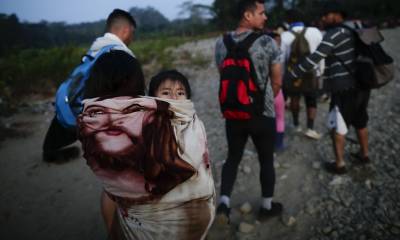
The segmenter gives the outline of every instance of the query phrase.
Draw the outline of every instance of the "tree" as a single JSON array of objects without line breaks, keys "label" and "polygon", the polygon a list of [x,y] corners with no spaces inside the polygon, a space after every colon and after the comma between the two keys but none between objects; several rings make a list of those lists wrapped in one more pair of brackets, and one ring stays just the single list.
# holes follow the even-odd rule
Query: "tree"
[{"label": "tree", "polygon": [[214,19],[215,24],[217,24],[220,29],[225,30],[233,28],[236,24],[237,24],[238,20],[236,16],[237,15],[236,11],[236,7],[238,0],[215,0],[212,6],[214,13],[215,18]]},{"label": "tree", "polygon": [[162,14],[157,10],[151,7],[144,8],[132,7],[129,11],[132,16],[134,16],[135,20],[137,21],[138,29],[140,29],[140,31],[146,32],[159,31],[165,29],[169,24],[170,23],[168,19]]}]

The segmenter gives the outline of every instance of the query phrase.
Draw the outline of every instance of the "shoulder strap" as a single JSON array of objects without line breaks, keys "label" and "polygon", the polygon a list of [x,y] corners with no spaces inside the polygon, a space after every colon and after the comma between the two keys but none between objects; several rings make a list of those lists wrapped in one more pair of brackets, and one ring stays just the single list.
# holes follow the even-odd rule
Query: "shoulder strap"
[{"label": "shoulder strap", "polygon": [[307,32],[307,27],[304,27],[301,32],[300,35],[305,36],[306,30]]},{"label": "shoulder strap", "polygon": [[291,29],[288,30],[288,31],[293,34],[296,39],[300,34],[296,32]]},{"label": "shoulder strap", "polygon": [[233,50],[237,44],[234,41],[230,33],[225,33],[223,36],[223,42],[228,51],[229,52],[233,51]]},{"label": "shoulder strap", "polygon": [[258,32],[253,32],[249,34],[244,40],[240,41],[240,45],[243,49],[248,50],[257,39],[263,35],[262,33]]},{"label": "shoulder strap", "polygon": [[230,33],[225,33],[223,37],[223,40],[224,44],[228,51],[232,51],[239,47],[243,50],[248,51],[248,50],[257,39],[261,36],[262,36],[262,33],[256,32],[252,32],[243,40],[237,43],[233,40],[233,38]]},{"label": "shoulder strap", "polygon": [[287,30],[295,36],[295,38],[296,38],[301,35],[302,35],[304,36],[307,30],[307,27],[304,27],[301,32],[296,32],[292,30],[294,29],[292,29]]},{"label": "shoulder strap", "polygon": [[92,50],[89,50],[82,58],[82,62],[86,62],[87,60],[91,61],[98,58],[101,55],[106,52],[108,52],[113,48],[118,46],[118,44],[109,44],[111,45],[106,45],[101,48],[96,54],[95,56],[92,56]]}]

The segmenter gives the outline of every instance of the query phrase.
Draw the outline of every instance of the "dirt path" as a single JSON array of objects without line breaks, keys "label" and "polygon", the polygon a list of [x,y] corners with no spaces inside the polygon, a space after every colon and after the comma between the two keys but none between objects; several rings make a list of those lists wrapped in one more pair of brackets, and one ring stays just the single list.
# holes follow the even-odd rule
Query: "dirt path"
[{"label": "dirt path", "polygon": [[[319,141],[310,140],[299,134],[294,133],[288,123],[285,141],[289,147],[286,151],[276,157],[277,180],[275,198],[286,206],[283,217],[272,219],[265,223],[259,223],[254,219],[259,206],[260,190],[258,179],[259,167],[252,141],[248,141],[232,197],[232,224],[226,228],[213,227],[207,239],[394,239],[400,239],[400,200],[399,193],[400,165],[398,159],[400,148],[399,140],[400,124],[399,65],[397,65],[397,80],[378,91],[373,92],[370,107],[371,157],[374,161],[370,166],[361,168],[349,161],[350,173],[342,177],[332,176],[321,169],[322,162],[333,159],[330,142],[325,125],[328,103],[320,103],[316,127],[325,136]],[[63,164],[48,164],[41,161],[41,144],[52,115],[52,108],[49,101],[38,102],[20,109],[19,113],[9,118],[2,119],[10,133],[19,133],[0,143],[0,239],[106,239],[104,226],[100,217],[99,204],[100,185],[96,180],[82,158]],[[219,193],[221,167],[226,156],[226,145],[224,123],[220,115],[217,102],[218,76],[212,61],[203,61],[212,58],[214,38],[182,46],[179,51],[190,52],[197,64],[181,64],[179,68],[190,77],[194,95],[193,99],[200,117],[204,122],[207,130],[211,158],[213,162],[215,182]],[[400,47],[397,42],[400,37],[400,29],[384,31],[386,39],[385,46],[396,59],[400,63]],[[248,214],[240,214],[239,207],[246,202],[250,203],[253,210]],[[248,233],[239,232],[239,224],[247,223],[254,229]],[[348,144],[345,158],[350,159],[348,153],[355,149],[354,144]],[[287,111],[286,121],[290,124],[290,117]],[[303,109],[300,121],[305,122]],[[354,138],[353,131],[349,137]]]}]

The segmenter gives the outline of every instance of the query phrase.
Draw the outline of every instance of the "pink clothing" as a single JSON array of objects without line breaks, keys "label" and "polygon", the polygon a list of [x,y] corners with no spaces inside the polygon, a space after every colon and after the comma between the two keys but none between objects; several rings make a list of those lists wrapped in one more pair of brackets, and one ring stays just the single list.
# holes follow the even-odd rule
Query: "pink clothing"
[{"label": "pink clothing", "polygon": [[275,98],[274,104],[275,108],[276,118],[276,129],[278,133],[281,133],[285,131],[285,103],[282,91],[281,89],[278,94]]}]

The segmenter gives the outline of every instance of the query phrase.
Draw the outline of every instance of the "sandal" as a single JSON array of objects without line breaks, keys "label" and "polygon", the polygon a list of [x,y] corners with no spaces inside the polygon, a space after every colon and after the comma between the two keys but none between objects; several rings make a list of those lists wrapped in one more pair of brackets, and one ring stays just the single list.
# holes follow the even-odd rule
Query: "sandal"
[{"label": "sandal", "polygon": [[347,170],[345,166],[341,167],[337,167],[336,163],[334,162],[326,162],[325,165],[326,170],[331,173],[334,174],[343,174],[347,173]]},{"label": "sandal", "polygon": [[350,153],[351,156],[357,160],[358,160],[357,163],[363,164],[367,164],[371,162],[371,161],[368,156],[364,157],[362,155],[360,152],[355,152],[357,153]]}]

